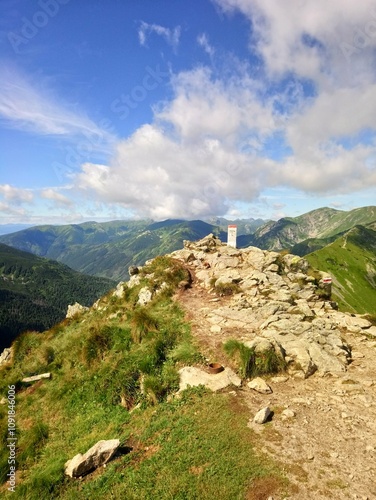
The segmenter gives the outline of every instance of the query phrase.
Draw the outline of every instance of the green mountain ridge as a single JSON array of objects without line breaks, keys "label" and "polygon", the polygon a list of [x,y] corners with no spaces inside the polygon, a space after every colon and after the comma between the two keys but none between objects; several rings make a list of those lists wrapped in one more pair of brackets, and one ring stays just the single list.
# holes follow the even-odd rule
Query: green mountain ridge
[{"label": "green mountain ridge", "polygon": [[[370,258],[373,250],[367,247],[367,237],[372,241],[376,223],[376,206],[355,209],[347,212],[326,207],[318,209],[296,217],[288,217],[275,221],[269,221],[261,225],[259,220],[251,219],[232,221],[222,218],[210,219],[215,225],[199,220],[189,221],[174,219],[157,222],[151,220],[133,221],[115,221],[103,223],[91,222],[60,226],[47,225],[30,228],[11,234],[0,236],[0,241],[8,245],[59,261],[78,271],[95,276],[105,277],[118,281],[128,280],[128,269],[130,265],[142,265],[151,258],[169,253],[182,247],[184,240],[197,241],[212,232],[225,242],[227,238],[226,229],[229,222],[238,224],[238,233],[237,244],[239,248],[254,246],[267,250],[281,251],[286,250],[301,257],[323,250],[319,255],[325,255],[325,247],[330,254],[332,246],[339,238],[343,238],[351,228],[362,226],[365,230],[365,237],[355,243],[357,255],[363,252]],[[340,302],[341,306],[357,311],[360,304],[349,296]],[[365,266],[370,266],[369,260],[359,257],[362,263],[354,279],[359,279],[359,273],[367,274]],[[351,278],[339,272],[337,278],[339,286],[346,288],[346,282]],[[322,270],[334,271],[323,262]],[[367,301],[367,307],[371,307],[371,301]],[[361,283],[368,284],[362,278]],[[373,288],[369,295],[373,297]],[[365,310],[362,305],[360,311]],[[343,258],[349,257],[346,253]]]},{"label": "green mountain ridge", "polygon": [[249,244],[267,250],[277,250],[291,249],[296,245],[308,239],[314,239],[331,238],[340,233],[348,230],[358,224],[364,225],[376,222],[376,207],[372,206],[354,209],[348,212],[336,210],[326,207],[315,210],[294,218],[283,218],[275,222],[273,221],[267,223],[256,230],[254,234],[249,237]]},{"label": "green mountain ridge", "polygon": [[339,304],[342,310],[359,313],[376,314],[376,232],[368,227],[356,225],[327,245],[305,256],[306,260],[314,267],[330,273],[333,278],[333,291],[332,296]]},{"label": "green mountain ridge", "polygon": [[9,346],[16,336],[26,330],[43,331],[65,318],[68,305],[77,301],[83,305],[88,306],[110,289],[115,286],[115,282],[106,279],[85,275],[71,269],[66,265],[0,244],[0,351],[4,348]]},{"label": "green mountain ridge", "polygon": [[0,237],[0,241],[10,246],[61,262],[78,271],[88,274],[113,279],[117,281],[128,279],[128,266],[133,265],[141,265],[147,260],[155,256],[171,252],[182,247],[184,239],[191,240],[197,240],[212,232],[223,239],[228,237],[220,228],[199,220],[195,221],[169,220],[155,223],[149,220],[142,221],[116,221],[103,223],[89,222],[78,224],[59,226],[38,226]]}]

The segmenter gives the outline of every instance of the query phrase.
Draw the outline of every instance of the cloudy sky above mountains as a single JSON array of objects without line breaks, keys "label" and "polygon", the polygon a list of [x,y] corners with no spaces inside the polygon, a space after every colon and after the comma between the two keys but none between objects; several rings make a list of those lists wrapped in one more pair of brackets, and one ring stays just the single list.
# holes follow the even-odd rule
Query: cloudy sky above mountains
[{"label": "cloudy sky above mountains", "polygon": [[2,0],[0,7],[0,140],[0,222],[58,223],[133,217],[170,218],[201,218],[212,215],[272,218],[295,216],[324,205],[346,210],[376,203],[376,3],[372,0],[330,0],[156,0],[32,0]]}]

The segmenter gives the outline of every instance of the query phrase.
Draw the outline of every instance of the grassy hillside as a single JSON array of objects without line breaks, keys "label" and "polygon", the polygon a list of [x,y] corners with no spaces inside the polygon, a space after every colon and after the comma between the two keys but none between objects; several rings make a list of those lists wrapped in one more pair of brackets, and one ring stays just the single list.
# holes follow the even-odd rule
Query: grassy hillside
[{"label": "grassy hillside", "polygon": [[292,254],[301,256],[302,257],[314,252],[328,245],[334,241],[342,235],[340,234],[335,235],[335,236],[327,238],[310,238],[303,241],[294,245],[290,250]]},{"label": "grassy hillside", "polygon": [[84,275],[54,261],[43,258],[0,244],[0,350],[9,346],[12,340],[20,333],[26,330],[31,330],[43,331],[64,318],[67,310],[67,306],[77,301],[83,305],[92,305],[94,301],[116,285],[113,281]]},{"label": "grassy hillside", "polygon": [[[188,389],[178,398],[170,396],[178,389],[178,368],[183,365],[202,361],[202,357],[192,342],[190,330],[178,305],[171,296],[178,283],[188,277],[186,269],[170,258],[162,256],[141,271],[141,285],[126,289],[122,298],[109,294],[102,299],[99,307],[56,326],[42,335],[28,333],[15,341],[13,365],[0,368],[0,396],[6,396],[9,385],[15,385],[17,408],[17,477],[16,498],[31,500],[50,499],[83,499],[123,498],[128,500],[209,499],[264,498],[285,487],[282,474],[275,466],[255,453],[253,446],[255,435],[247,426],[249,412],[230,391],[214,394],[200,388]],[[80,480],[67,478],[64,474],[64,463],[78,453],[83,453],[99,440],[120,438],[123,453],[106,466]],[[7,430],[7,407],[0,404],[0,469],[3,485],[0,489],[1,498],[11,498],[5,482],[8,469]],[[147,285],[154,289],[163,282],[169,283],[148,305],[141,307],[136,304],[140,287]],[[52,378],[36,383],[32,388],[21,382],[22,377],[48,371],[52,373]]]},{"label": "grassy hillside", "polygon": [[376,232],[371,229],[361,226],[357,226],[323,248],[305,256],[312,266],[327,272],[331,274],[334,280],[333,287],[333,297],[339,304],[341,309],[354,312],[376,314]]},{"label": "grassy hillside", "polygon": [[327,227],[321,229],[317,236],[323,238],[332,236],[345,231],[357,225],[365,225],[376,222],[376,206],[371,206],[369,207],[365,207],[354,209],[348,212],[342,212],[335,215],[330,221]]}]

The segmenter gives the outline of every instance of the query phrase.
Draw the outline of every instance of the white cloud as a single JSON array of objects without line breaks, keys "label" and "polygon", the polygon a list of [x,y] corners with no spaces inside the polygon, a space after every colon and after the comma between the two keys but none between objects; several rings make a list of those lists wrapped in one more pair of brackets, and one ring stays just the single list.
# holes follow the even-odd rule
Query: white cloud
[{"label": "white cloud", "polygon": [[10,201],[17,204],[26,202],[27,203],[32,202],[33,198],[33,194],[30,190],[26,189],[19,188],[11,186],[8,184],[0,185],[0,195],[2,195],[5,200]]},{"label": "white cloud", "polygon": [[247,136],[252,131],[258,135],[269,135],[277,129],[272,108],[272,99],[262,104],[257,96],[257,82],[253,80],[246,74],[227,81],[214,78],[209,70],[202,67],[191,71],[181,73],[172,81],[175,91],[175,98],[156,114],[157,119],[168,121],[185,141],[196,141],[203,137],[213,137],[229,144],[235,144],[243,136]]},{"label": "white cloud", "polygon": [[130,138],[119,143],[115,160],[108,166],[87,163],[83,165],[81,174],[75,178],[79,189],[89,190],[101,200],[119,204],[140,214],[158,219],[169,217],[195,217],[226,212],[231,200],[248,200],[257,196],[273,163],[265,158],[261,161],[243,153],[239,148],[250,134],[259,140],[273,133],[276,128],[272,110],[272,102],[260,104],[252,90],[252,82],[246,74],[238,81],[232,79],[226,83],[214,79],[209,71],[201,68],[193,71],[179,74],[173,81],[175,98],[155,113],[155,124],[141,126]]},{"label": "white cloud", "polygon": [[374,129],[376,112],[376,83],[360,87],[339,89],[328,92],[323,91],[313,102],[294,117],[287,129],[288,138],[296,153],[303,153],[309,150],[310,145],[317,145],[332,138],[337,139],[351,137],[367,129]]},{"label": "white cloud", "polygon": [[42,198],[50,200],[56,203],[57,205],[62,206],[72,206],[73,204],[72,200],[63,195],[56,190],[51,188],[48,188],[41,191],[41,196]]},{"label": "white cloud", "polygon": [[215,53],[215,49],[214,48],[209,42],[207,35],[204,32],[197,37],[197,42],[210,57],[213,57]]},{"label": "white cloud", "polygon": [[83,114],[70,110],[68,104],[63,104],[56,99],[47,88],[33,83],[14,69],[4,64],[2,71],[2,76],[0,80],[0,120],[4,121],[7,126],[20,130],[42,135],[61,136],[72,138],[82,136],[93,145],[100,143],[100,149],[107,149],[115,139],[109,131],[97,125]]},{"label": "white cloud", "polygon": [[[346,148],[337,139],[358,134],[364,127],[371,126],[375,112],[373,104],[367,106],[374,89],[341,89],[324,92],[305,103],[301,82],[291,80],[284,91],[277,95],[260,91],[260,85],[244,69],[226,78],[215,77],[207,68],[197,68],[191,71],[181,72],[172,79],[174,98],[156,110],[154,123],[140,127],[131,137],[119,143],[114,160],[110,165],[85,164],[75,181],[79,189],[89,191],[94,199],[123,206],[138,215],[161,219],[171,217],[189,218],[231,213],[239,201],[249,203],[257,199],[261,192],[269,187],[286,186],[308,194],[327,193],[350,193],[376,184],[376,174],[370,159],[375,153],[375,145],[359,145]],[[287,142],[285,158],[275,160],[270,150],[277,133]],[[279,115],[275,107],[276,102],[283,110]],[[362,93],[364,98],[356,103],[356,97]],[[348,119],[348,110],[354,115],[353,121]]]},{"label": "white cloud", "polygon": [[317,150],[313,152],[313,159],[307,155],[305,159],[298,156],[289,158],[283,164],[275,164],[275,169],[273,172],[273,179],[270,179],[270,185],[285,185],[299,189],[307,193],[352,193],[365,189],[376,186],[376,169],[371,169],[366,166],[367,160],[371,155],[375,153],[375,148],[361,146],[359,145],[351,150],[347,150],[340,146],[332,144],[330,149],[321,151]]},{"label": "white cloud", "polygon": [[142,46],[147,46],[147,40],[149,36],[153,33],[165,39],[168,44],[172,46],[175,51],[179,44],[181,32],[181,27],[179,26],[174,27],[173,29],[167,28],[157,24],[151,24],[141,21],[140,26],[138,31],[139,41]]},{"label": "white cloud", "polygon": [[24,208],[16,207],[11,204],[5,203],[0,201],[0,213],[0,218],[2,218],[1,213],[3,213],[5,217],[4,216],[4,223],[8,223],[12,222],[14,216],[16,221],[20,220],[24,220],[24,219],[26,215],[26,211]]},{"label": "white cloud", "polygon": [[139,215],[160,219],[171,217],[182,217],[189,218],[227,212],[228,198],[236,199],[251,198],[257,195],[260,185],[259,175],[256,169],[252,176],[253,167],[248,164],[244,155],[226,150],[218,141],[206,139],[200,143],[200,147],[193,147],[189,144],[181,144],[163,134],[156,126],[145,125],[128,140],[119,145],[116,161],[110,166],[87,164],[83,165],[82,171],[75,181],[79,188],[93,191],[99,199],[106,202],[117,203],[126,208],[132,209]]},{"label": "white cloud", "polygon": [[251,47],[261,55],[268,70],[273,74],[282,75],[287,72],[292,72],[304,77],[311,78],[321,85],[338,84],[338,78],[351,82],[359,81],[359,71],[361,79],[366,80],[375,76],[374,56],[374,49],[376,45],[376,8],[374,0],[364,0],[358,3],[351,0],[334,0],[330,2],[306,0],[286,0],[282,2],[278,0],[212,0],[225,11],[239,10],[251,20]]}]

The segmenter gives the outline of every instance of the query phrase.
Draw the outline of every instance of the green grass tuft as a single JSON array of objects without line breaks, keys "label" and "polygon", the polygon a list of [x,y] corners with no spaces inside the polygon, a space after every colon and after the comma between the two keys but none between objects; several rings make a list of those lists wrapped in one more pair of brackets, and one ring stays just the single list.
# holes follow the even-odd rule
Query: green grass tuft
[{"label": "green grass tuft", "polygon": [[286,363],[282,357],[277,354],[273,348],[260,352],[256,352],[254,348],[249,347],[242,343],[234,339],[229,339],[224,345],[225,352],[231,357],[237,358],[239,366],[239,373],[244,378],[250,378],[262,375],[273,374],[287,370],[286,369]]}]

